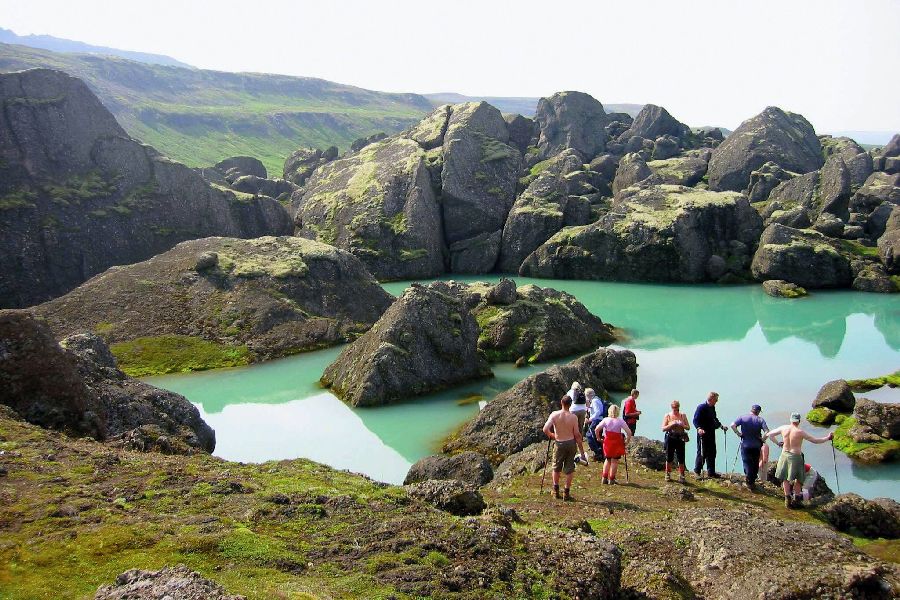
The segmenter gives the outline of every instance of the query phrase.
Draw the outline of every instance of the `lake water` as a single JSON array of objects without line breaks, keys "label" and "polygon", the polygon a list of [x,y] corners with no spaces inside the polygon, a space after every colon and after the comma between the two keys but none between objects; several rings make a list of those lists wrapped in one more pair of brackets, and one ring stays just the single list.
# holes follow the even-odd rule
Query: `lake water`
[{"label": "lake water", "polygon": [[[661,439],[660,424],[671,400],[678,399],[689,416],[710,390],[719,391],[718,415],[726,425],[758,402],[771,428],[786,423],[792,411],[807,412],[819,387],[831,379],[872,377],[900,369],[900,304],[896,296],[843,291],[819,292],[798,301],[769,298],[758,286],[684,286],[548,280],[516,278],[517,285],[531,283],[570,292],[605,321],[621,328],[624,336],[615,346],[634,350],[638,359],[639,409],[643,411],[637,434]],[[339,347],[241,368],[150,378],[149,383],[181,393],[196,404],[217,435],[216,456],[246,462],[305,457],[392,483],[400,483],[411,463],[438,450],[441,440],[478,411],[479,396],[487,400],[531,373],[547,368],[548,363],[519,369],[503,364],[494,366],[494,378],[391,407],[352,409],[318,387],[318,377],[340,351]],[[841,492],[853,491],[868,497],[887,496],[900,500],[900,464],[868,466],[855,463],[838,451],[837,466]],[[831,445],[807,445],[806,457],[835,488]],[[723,433],[719,433],[719,470],[733,470],[738,438],[729,433],[725,455]],[[881,390],[868,395],[883,401],[900,401],[900,390]],[[407,283],[385,284],[389,292],[399,295]],[[488,277],[456,277],[458,281],[495,280]],[[804,425],[818,435],[827,430]],[[694,451],[694,435],[688,453]]]}]

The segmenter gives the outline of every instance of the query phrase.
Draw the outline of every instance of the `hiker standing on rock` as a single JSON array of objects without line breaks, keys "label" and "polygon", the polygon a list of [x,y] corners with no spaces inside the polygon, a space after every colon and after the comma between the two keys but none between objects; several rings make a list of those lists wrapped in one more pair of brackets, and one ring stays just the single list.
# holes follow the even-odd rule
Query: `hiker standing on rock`
[{"label": "hiker standing on rock", "polygon": [[640,393],[637,389],[632,389],[630,394],[624,402],[622,407],[623,417],[633,435],[636,433],[637,420],[640,419],[641,411],[637,410],[636,401]]},{"label": "hiker standing on rock", "polygon": [[552,440],[555,440],[553,473],[552,471],[553,491],[555,498],[560,498],[559,489],[560,471],[565,473],[564,499],[569,502],[575,499],[569,494],[575,468],[576,445],[580,452],[581,460],[587,463],[582,442],[582,435],[577,416],[571,412],[572,399],[568,394],[561,398],[561,410],[552,412],[543,428],[543,432]]},{"label": "hiker standing on rock", "polygon": [[671,474],[672,464],[677,456],[680,475],[679,481],[685,484],[685,446],[687,439],[687,432],[690,428],[686,415],[680,412],[680,403],[677,399],[671,402],[671,412],[666,414],[663,419],[662,428],[664,432],[664,446],[666,451],[665,480],[671,482]]},{"label": "hiker standing on rock", "polygon": [[765,420],[759,416],[761,409],[761,405],[752,405],[750,414],[739,417],[730,426],[740,439],[740,449],[748,488],[753,492],[756,488],[756,481],[760,467],[760,456],[763,443],[763,432],[768,432],[769,428]]},{"label": "hiker standing on rock", "polygon": [[580,383],[576,381],[572,383],[571,388],[567,394],[572,400],[571,412],[577,416],[580,430],[583,430],[586,418],[587,402],[586,396]]},{"label": "hiker standing on rock", "polygon": [[595,435],[594,430],[603,418],[607,417],[607,409],[606,405],[600,397],[596,395],[595,391],[591,388],[586,388],[585,393],[586,397],[590,404],[589,411],[589,415],[590,421],[587,428],[587,432],[586,436],[588,445],[593,452],[597,462],[601,462],[604,458],[602,447],[599,439]]},{"label": "hiker standing on rock", "polygon": [[[783,438],[782,451],[776,467],[775,478],[782,480],[785,499],[785,508],[799,508],[802,504],[802,487],[805,477],[805,464],[802,452],[802,444],[805,439],[816,444],[825,443],[833,438],[833,432],[820,438],[811,435],[799,427],[801,419],[800,413],[792,413],[790,424],[779,427],[768,432],[764,438],[774,438],[779,435]],[[793,484],[793,494],[790,492]]]},{"label": "hiker standing on rock", "polygon": [[705,462],[707,467],[707,475],[711,478],[717,478],[721,476],[715,471],[716,447],[716,439],[715,434],[717,429],[728,430],[717,418],[715,407],[719,397],[718,392],[710,392],[706,401],[698,406],[693,417],[693,423],[698,433],[697,450],[694,471],[699,478]]},{"label": "hiker standing on rock", "polygon": [[616,477],[618,462],[625,454],[625,445],[632,436],[632,432],[624,419],[619,418],[620,410],[618,406],[613,405],[608,408],[608,416],[601,420],[595,429],[594,436],[599,439],[603,434],[603,450],[605,457],[602,484],[616,484]]}]

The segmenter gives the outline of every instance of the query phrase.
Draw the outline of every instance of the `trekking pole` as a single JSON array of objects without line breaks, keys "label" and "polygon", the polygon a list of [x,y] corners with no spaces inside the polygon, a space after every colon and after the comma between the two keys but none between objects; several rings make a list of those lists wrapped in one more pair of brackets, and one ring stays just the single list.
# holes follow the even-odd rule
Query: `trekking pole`
[{"label": "trekking pole", "polygon": [[543,487],[546,474],[547,466],[549,462],[550,449],[551,445],[552,439],[548,439],[548,443],[546,455],[545,459],[545,463],[541,480],[540,491],[541,495],[543,492]]},{"label": "trekking pole", "polygon": [[701,458],[700,472],[697,476],[702,480],[706,478],[702,475],[705,473],[706,464],[706,460],[703,441],[703,435],[698,433],[697,440],[699,453]]},{"label": "trekking pole", "polygon": [[624,456],[624,461],[626,473],[626,483],[630,483],[629,477],[629,473],[627,455],[627,447]]},{"label": "trekking pole", "polygon": [[840,496],[840,488],[837,468],[836,467],[836,457],[833,440],[832,438],[831,443],[833,458],[833,463],[834,467],[836,484],[838,493]]},{"label": "trekking pole", "polygon": [[736,472],[736,466],[740,452],[740,444],[737,450],[733,463],[732,470],[731,472]]},{"label": "trekking pole", "polygon": [[723,452],[724,456],[723,461],[724,463],[723,468],[727,470],[727,431],[726,429],[723,433],[724,442],[723,447]]}]

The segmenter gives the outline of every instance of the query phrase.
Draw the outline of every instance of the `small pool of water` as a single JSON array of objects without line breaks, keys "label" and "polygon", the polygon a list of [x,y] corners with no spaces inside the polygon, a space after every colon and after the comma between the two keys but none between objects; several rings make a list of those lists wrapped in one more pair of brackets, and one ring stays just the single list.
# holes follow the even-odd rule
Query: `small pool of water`
[{"label": "small pool of water", "polygon": [[[595,314],[621,329],[624,336],[615,347],[631,348],[638,357],[639,408],[643,411],[637,434],[661,439],[660,423],[672,399],[679,399],[689,415],[711,389],[720,392],[719,417],[727,424],[758,402],[770,426],[784,424],[792,411],[807,412],[819,387],[831,379],[872,377],[900,369],[900,304],[895,296],[842,291],[818,292],[807,298],[790,301],[770,298],[757,286],[689,286],[546,280],[516,278],[517,285],[532,283],[571,292]],[[340,352],[340,347],[241,368],[152,378],[148,382],[183,394],[199,407],[205,420],[217,431],[216,455],[232,460],[249,461],[305,457],[392,483],[401,482],[411,462],[438,450],[441,440],[478,411],[477,396],[488,399],[530,374],[549,367],[548,363],[516,370],[512,365],[494,365],[495,377],[405,403],[383,408],[352,409],[321,389],[317,379]],[[836,459],[841,491],[854,491],[868,497],[887,496],[900,500],[900,464],[867,466],[855,464],[838,451]],[[807,459],[834,484],[831,447],[827,444],[807,448]],[[732,470],[738,438],[728,435],[726,456],[720,436],[720,469]],[[390,293],[400,294],[408,283],[385,284]],[[454,277],[460,281],[497,280],[483,277]],[[881,400],[871,392],[859,395]],[[825,429],[809,427],[820,434]]]}]

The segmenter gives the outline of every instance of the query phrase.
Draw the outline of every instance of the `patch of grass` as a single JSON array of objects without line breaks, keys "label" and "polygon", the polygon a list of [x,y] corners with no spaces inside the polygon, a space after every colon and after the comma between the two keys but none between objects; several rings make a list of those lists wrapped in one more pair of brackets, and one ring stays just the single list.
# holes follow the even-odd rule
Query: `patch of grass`
[{"label": "patch of grass", "polygon": [[35,206],[34,202],[37,198],[37,194],[30,189],[24,188],[7,193],[5,196],[0,197],[0,210],[10,210],[20,208],[32,208]]},{"label": "patch of grass", "polygon": [[146,337],[114,344],[110,348],[117,360],[121,369],[128,374],[137,377],[170,373],[195,371],[245,365],[251,361],[250,350],[245,346],[228,346],[189,336],[167,335],[156,337]]},{"label": "patch of grass", "polygon": [[855,442],[849,434],[850,429],[856,424],[856,419],[852,417],[843,418],[834,433],[834,447],[840,450],[849,456],[867,462],[885,462],[897,459],[900,455],[900,441],[884,439],[878,442],[868,443]]},{"label": "patch of grass", "polygon": [[879,256],[878,247],[869,247],[852,240],[840,240],[842,247],[848,252],[853,255],[877,259]]},{"label": "patch of grass", "polygon": [[426,257],[428,254],[427,250],[423,249],[404,249],[400,251],[399,260],[406,262],[415,260]]}]

